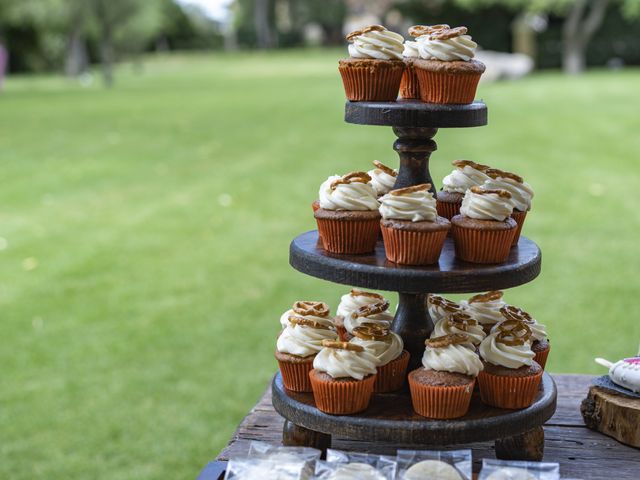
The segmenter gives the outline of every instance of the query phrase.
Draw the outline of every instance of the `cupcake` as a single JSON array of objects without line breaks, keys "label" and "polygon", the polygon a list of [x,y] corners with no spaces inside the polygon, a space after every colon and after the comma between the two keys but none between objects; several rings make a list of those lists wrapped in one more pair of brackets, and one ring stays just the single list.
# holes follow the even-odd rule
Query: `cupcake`
[{"label": "cupcake", "polygon": [[531,203],[534,193],[530,185],[519,176],[515,174],[497,169],[490,169],[485,172],[489,178],[483,185],[484,188],[493,189],[502,189],[508,191],[511,195],[511,202],[513,206],[512,218],[517,222],[517,229],[514,237],[513,244],[517,244],[527,213],[531,208]]},{"label": "cupcake", "polygon": [[380,199],[381,204],[379,210],[382,217],[381,226],[387,260],[400,264],[417,265],[428,265],[437,263],[448,232],[451,227],[449,221],[437,214],[436,201],[429,190],[431,184],[423,184],[414,186],[393,190]]},{"label": "cupcake", "polygon": [[426,346],[422,361],[423,366],[411,372],[408,377],[413,407],[418,414],[429,418],[442,419],[448,419],[457,418],[465,415],[468,410],[476,378],[483,367],[481,360],[473,349],[469,348],[469,338],[462,334],[453,334],[429,339],[425,342]]},{"label": "cupcake", "polygon": [[375,190],[370,183],[371,177],[365,172],[353,172],[343,176],[331,176],[321,185],[319,193],[319,208],[314,214],[324,249],[331,253],[346,254],[356,254],[372,252],[375,248],[380,229],[379,225],[380,215],[378,211],[379,204]]},{"label": "cupcake", "polygon": [[531,405],[535,399],[541,381],[543,370],[541,366],[533,360],[535,355],[530,346],[531,331],[528,326],[521,322],[508,320],[496,326],[496,331],[489,334],[481,344],[479,349],[481,357],[484,361],[484,369],[477,378],[480,387],[481,399],[485,404],[500,408],[515,409],[525,408]]},{"label": "cupcake", "polygon": [[[294,314],[288,317],[288,324],[278,337],[275,355],[278,362],[285,388],[289,390],[301,392],[311,392],[311,385],[309,379],[309,373],[312,369],[315,356],[322,348],[322,340],[337,340],[337,334],[334,328],[332,320],[328,317],[328,307],[326,316]],[[314,303],[319,304],[319,302],[306,302],[307,304]]]},{"label": "cupcake", "polygon": [[483,328],[487,335],[491,330],[494,325],[504,320],[500,309],[507,304],[502,300],[503,295],[503,291],[492,291],[475,295],[467,300],[468,312]]},{"label": "cupcake", "polygon": [[434,324],[453,313],[466,311],[466,304],[455,302],[438,295],[433,294],[429,294],[426,301],[429,314]]},{"label": "cupcake", "polygon": [[490,190],[479,187],[473,187],[466,192],[460,210],[461,214],[455,216],[451,219],[456,256],[462,260],[474,263],[503,263],[508,257],[517,225],[510,215],[513,208],[510,202],[511,196],[506,190]]},{"label": "cupcake", "polygon": [[360,326],[373,327],[385,329],[390,329],[394,317],[388,312],[389,302],[385,300],[376,303],[363,306],[359,308],[346,317],[342,321],[345,332],[340,338],[350,340],[353,336],[353,332],[355,328]]},{"label": "cupcake", "polygon": [[453,334],[462,334],[467,335],[473,347],[474,348],[479,345],[486,336],[482,326],[467,313],[457,312],[439,320],[435,325],[431,337],[438,337]]},{"label": "cupcake", "polygon": [[403,58],[406,67],[403,74],[400,85],[400,96],[404,99],[419,99],[420,93],[418,79],[413,67],[413,61],[419,57],[418,42],[408,40],[404,41]]},{"label": "cupcake", "polygon": [[[388,305],[386,309],[375,315],[373,320],[381,320],[387,322],[384,326],[388,327],[393,320],[394,315],[388,311],[389,301],[381,295],[373,292],[369,292],[355,289],[352,289],[348,294],[342,295],[341,300],[336,312],[335,322],[337,330],[342,341],[347,341],[353,336],[347,332],[344,323],[344,318],[350,318],[352,314],[362,307],[371,306],[377,304]],[[349,325],[354,325],[351,321]]]},{"label": "cupcake", "polygon": [[376,168],[373,169],[367,172],[371,179],[371,184],[379,197],[383,196],[393,189],[398,174],[396,170],[389,167],[374,159],[373,163]]},{"label": "cupcake", "polygon": [[412,61],[419,82],[420,98],[423,102],[442,104],[469,104],[473,102],[480,77],[485,69],[485,65],[478,61],[473,59],[477,45],[467,33],[467,27],[450,28],[446,25],[438,25],[434,27],[424,26],[413,26],[409,31],[410,35],[415,36],[420,57]]},{"label": "cupcake", "polygon": [[550,350],[550,345],[545,326],[539,323],[528,313],[517,307],[509,305],[504,305],[500,311],[505,320],[519,321],[526,324],[531,331],[531,348],[535,355],[534,359],[544,370]]},{"label": "cupcake", "polygon": [[437,194],[437,209],[439,215],[450,220],[456,215],[460,213],[460,208],[465,192],[473,186],[481,186],[489,178],[484,172],[491,167],[468,160],[454,160],[452,163],[456,168],[448,175],[443,180],[443,187]]},{"label": "cupcake", "polygon": [[322,344],[324,348],[316,356],[313,363],[313,369],[309,374],[316,406],[320,411],[330,414],[343,415],[361,412],[367,408],[372,395],[376,377],[376,358],[361,346],[345,342],[324,340]]},{"label": "cupcake", "polygon": [[376,358],[377,375],[374,387],[374,392],[382,393],[394,391],[401,389],[404,383],[407,368],[410,356],[408,352],[403,349],[404,345],[401,337],[395,333],[383,328],[371,326],[358,326],[353,331],[354,338],[350,342],[361,346]]},{"label": "cupcake", "polygon": [[399,34],[389,31],[385,27],[378,25],[372,25],[350,33],[346,38],[351,43],[348,48],[350,58],[339,60],[339,71],[342,78],[347,99],[351,101],[395,101],[398,95],[400,83],[405,67],[402,55],[404,38]]}]

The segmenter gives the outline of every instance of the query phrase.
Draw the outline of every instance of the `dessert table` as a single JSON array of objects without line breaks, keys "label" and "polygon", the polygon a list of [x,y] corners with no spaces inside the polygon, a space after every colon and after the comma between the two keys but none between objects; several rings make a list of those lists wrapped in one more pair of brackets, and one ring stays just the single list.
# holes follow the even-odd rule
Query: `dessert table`
[{"label": "dessert table", "polygon": [[[560,462],[562,478],[591,480],[608,479],[630,479],[637,480],[640,476],[640,451],[621,444],[609,437],[586,428],[580,412],[580,403],[585,397],[594,377],[586,375],[553,375],[558,390],[557,409],[552,418],[544,425],[545,435],[544,461]],[[228,443],[213,461],[208,464],[200,473],[197,480],[218,480],[223,478],[226,461],[236,453],[245,452],[249,441],[257,440],[279,445],[282,440],[282,430],[284,419],[273,409],[271,387],[268,387],[257,403],[242,421]],[[392,445],[334,438],[332,448],[386,454],[394,454],[399,445]],[[472,448],[474,457],[474,472],[479,471],[482,457],[495,458],[493,441],[466,445],[459,448]]]}]

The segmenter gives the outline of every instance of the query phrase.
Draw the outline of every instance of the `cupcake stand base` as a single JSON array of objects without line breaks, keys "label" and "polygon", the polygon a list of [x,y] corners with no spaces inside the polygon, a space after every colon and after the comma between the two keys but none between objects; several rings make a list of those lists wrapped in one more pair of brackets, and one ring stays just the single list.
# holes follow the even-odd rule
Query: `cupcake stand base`
[{"label": "cupcake stand base", "polygon": [[[542,460],[544,445],[543,424],[555,413],[557,393],[555,384],[549,375],[545,374],[536,401],[529,408],[513,411],[484,406],[476,391],[469,411],[464,417],[452,420],[429,420],[413,412],[408,388],[395,393],[374,395],[367,410],[357,415],[335,416],[322,413],[315,406],[312,394],[292,392],[285,390],[279,373],[273,380],[272,399],[275,410],[284,417],[283,444],[311,446],[325,450],[330,444],[332,435],[344,438],[428,447],[454,445],[493,440],[497,458],[532,460]],[[337,255],[325,251],[316,231],[310,231],[295,238],[290,245],[290,264],[298,271],[324,280],[356,287],[398,292],[399,302],[391,329],[401,336],[411,356],[409,371],[420,366],[425,341],[434,328],[426,306],[427,293],[473,293],[522,285],[536,278],[541,269],[541,252],[535,243],[523,236],[513,248],[506,262],[496,265],[482,265],[467,263],[456,258],[452,238],[447,239],[438,263],[427,267],[403,266],[387,261],[381,240],[374,253],[362,255]],[[398,138],[392,146],[401,159],[395,189],[430,182],[435,195],[435,187],[428,169],[430,155],[437,147],[433,138],[439,128],[449,128],[481,126],[487,124],[487,109],[484,103],[477,101],[469,105],[436,105],[413,101],[386,102],[346,102],[345,119],[348,123],[390,126]]]}]

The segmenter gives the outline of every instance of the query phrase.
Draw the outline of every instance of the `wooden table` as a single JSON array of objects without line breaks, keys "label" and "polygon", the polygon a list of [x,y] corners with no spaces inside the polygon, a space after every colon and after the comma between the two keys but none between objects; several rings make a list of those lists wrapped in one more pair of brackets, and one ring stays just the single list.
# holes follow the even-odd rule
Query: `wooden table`
[{"label": "wooden table", "polygon": [[[562,477],[589,480],[620,480],[624,479],[635,480],[640,479],[640,451],[621,444],[609,437],[587,429],[580,414],[580,403],[586,395],[590,383],[594,377],[583,375],[554,375],[558,390],[558,404],[556,413],[545,425],[545,461],[560,462]],[[209,463],[201,473],[197,480],[217,480],[224,471],[225,463],[230,457],[246,451],[248,441],[255,440],[276,444],[281,442],[283,419],[274,410],[271,403],[271,392],[269,387],[257,403],[243,420],[227,445],[219,454],[215,461]],[[334,438],[332,448],[394,455],[398,445],[373,444],[365,442]],[[474,461],[474,473],[479,470],[483,458],[495,458],[492,441],[464,446],[473,449]]]}]

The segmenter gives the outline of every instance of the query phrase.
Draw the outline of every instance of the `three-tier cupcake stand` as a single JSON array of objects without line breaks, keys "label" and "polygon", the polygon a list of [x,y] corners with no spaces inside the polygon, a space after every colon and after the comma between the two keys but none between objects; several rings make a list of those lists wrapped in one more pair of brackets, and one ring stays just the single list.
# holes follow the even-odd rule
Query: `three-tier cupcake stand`
[{"label": "three-tier cupcake stand", "polygon": [[[432,420],[420,416],[413,411],[408,388],[392,393],[374,395],[367,410],[359,414],[340,416],[326,414],[316,409],[312,393],[297,393],[286,390],[279,372],[272,382],[272,399],[275,410],[284,417],[283,443],[287,445],[310,446],[326,450],[330,445],[332,436],[349,439],[426,447],[455,445],[494,440],[497,457],[505,459],[542,460],[545,436],[541,426],[555,413],[557,392],[551,376],[544,372],[539,392],[533,404],[523,410],[506,410],[487,406],[480,401],[479,394],[475,391],[469,412],[463,417],[451,420]],[[401,336],[411,356],[408,372],[420,366],[425,342],[434,328],[426,306],[427,293],[470,293],[514,287],[530,282],[539,275],[541,267],[541,251],[534,242],[522,236],[504,264],[482,265],[464,262],[455,257],[453,239],[447,238],[438,264],[422,267],[397,265],[386,260],[383,244],[379,241],[374,253],[362,255],[341,255],[328,253],[323,248],[316,230],[300,234],[290,244],[290,264],[298,271],[327,281],[364,288],[398,292],[399,303],[391,329]],[[405,100],[394,102],[346,102],[345,121],[353,124],[391,126],[397,138],[393,146],[400,158],[400,166],[394,189],[430,182],[435,197],[435,187],[429,172],[429,157],[437,147],[433,138],[439,128],[475,127],[487,125],[487,106],[480,100],[468,105],[441,105]]]}]

